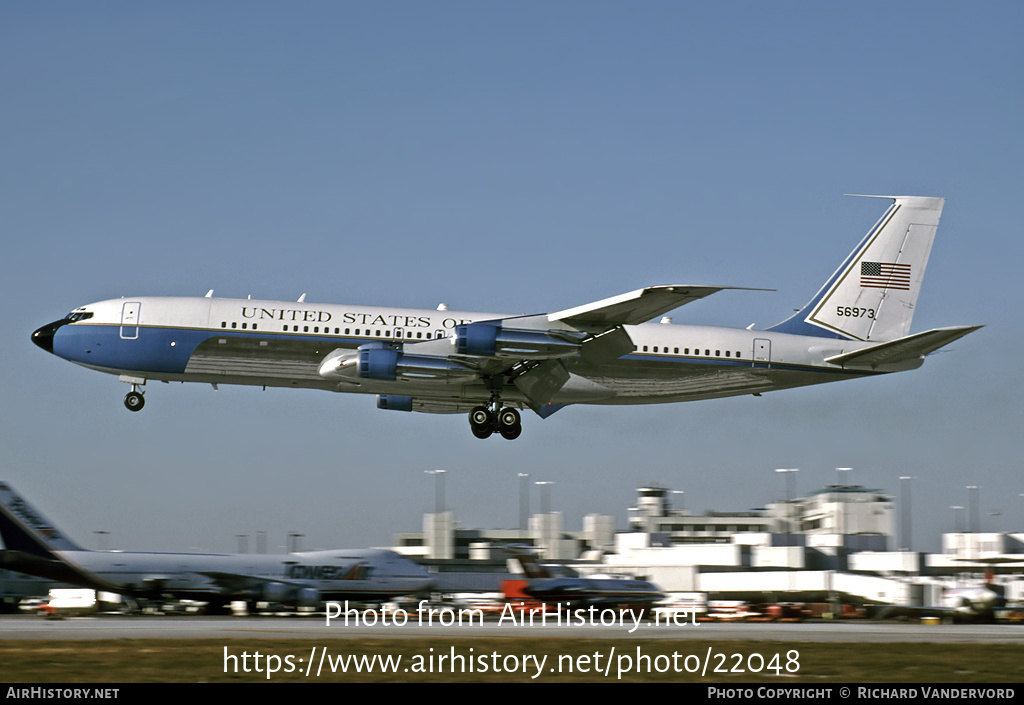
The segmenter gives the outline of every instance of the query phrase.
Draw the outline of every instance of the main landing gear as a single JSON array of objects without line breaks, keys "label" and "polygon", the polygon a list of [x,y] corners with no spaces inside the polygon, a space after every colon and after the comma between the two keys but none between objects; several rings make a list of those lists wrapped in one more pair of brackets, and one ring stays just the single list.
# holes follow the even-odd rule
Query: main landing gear
[{"label": "main landing gear", "polygon": [[139,411],[144,407],[145,401],[143,394],[137,390],[137,385],[133,384],[132,389],[124,398],[124,406],[130,411],[135,412]]},{"label": "main landing gear", "polygon": [[497,432],[507,439],[512,440],[519,437],[522,433],[521,416],[516,409],[509,407],[501,408],[499,400],[493,400],[489,406],[477,406],[470,412],[469,417],[472,433],[478,438],[484,439]]}]

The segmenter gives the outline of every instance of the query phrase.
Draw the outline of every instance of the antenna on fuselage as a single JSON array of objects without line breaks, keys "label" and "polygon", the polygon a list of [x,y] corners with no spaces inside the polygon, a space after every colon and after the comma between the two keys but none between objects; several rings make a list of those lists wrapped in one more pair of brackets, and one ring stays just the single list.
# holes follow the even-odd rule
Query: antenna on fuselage
[{"label": "antenna on fuselage", "polygon": [[214,289],[211,289],[206,293],[205,298],[211,298],[213,297]]},{"label": "antenna on fuselage", "polygon": [[304,292],[298,299],[297,301],[298,303],[302,303],[304,302],[306,297],[306,293]]}]

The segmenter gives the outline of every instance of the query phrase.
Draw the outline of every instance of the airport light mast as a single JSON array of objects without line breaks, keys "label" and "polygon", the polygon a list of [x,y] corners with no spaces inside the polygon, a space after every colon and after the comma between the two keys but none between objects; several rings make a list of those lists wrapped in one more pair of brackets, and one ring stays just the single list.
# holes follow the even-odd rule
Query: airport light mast
[{"label": "airport light mast", "polygon": [[435,485],[435,514],[442,514],[445,510],[445,496],[444,477],[447,470],[441,469],[423,471],[429,475],[434,475],[436,480]]},{"label": "airport light mast", "polygon": [[790,468],[786,469],[776,469],[775,472],[785,474],[786,478],[787,493],[786,500],[788,508],[786,525],[787,523],[787,534],[792,533],[793,511],[794,478],[794,474],[800,471],[796,468]]}]

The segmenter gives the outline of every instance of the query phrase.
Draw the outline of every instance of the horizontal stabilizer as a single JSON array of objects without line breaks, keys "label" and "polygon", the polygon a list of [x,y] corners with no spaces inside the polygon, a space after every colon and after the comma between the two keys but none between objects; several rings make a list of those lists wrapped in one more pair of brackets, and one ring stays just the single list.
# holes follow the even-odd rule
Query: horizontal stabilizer
[{"label": "horizontal stabilizer", "polygon": [[872,367],[903,362],[920,358],[984,326],[960,326],[936,329],[908,336],[867,348],[837,355],[826,358],[826,362],[839,365],[868,366]]},{"label": "horizontal stabilizer", "polygon": [[562,321],[575,326],[597,326],[604,327],[620,325],[635,325],[646,322],[686,304],[726,289],[765,290],[763,289],[748,289],[744,287],[671,285],[648,287],[562,311],[549,314],[548,318],[550,322]]}]

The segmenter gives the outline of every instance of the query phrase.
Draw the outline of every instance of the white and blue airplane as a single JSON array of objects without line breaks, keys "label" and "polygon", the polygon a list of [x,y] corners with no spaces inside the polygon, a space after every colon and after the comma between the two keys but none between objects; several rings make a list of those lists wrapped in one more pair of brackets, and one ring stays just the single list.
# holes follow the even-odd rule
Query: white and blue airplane
[{"label": "white and blue airplane", "polygon": [[266,602],[315,607],[328,600],[382,601],[428,590],[435,580],[425,568],[388,549],[345,549],[283,554],[223,554],[151,553],[85,550],[68,538],[6,483],[0,481],[0,537],[4,541],[0,556],[0,569],[7,569],[91,589],[110,592],[134,598],[152,599],[167,597],[208,602],[214,609],[224,609],[229,601]]},{"label": "white and blue airplane", "polygon": [[765,330],[649,323],[667,312],[717,292],[742,287],[678,285],[654,286],[553,313],[525,315],[410,309],[305,303],[305,294],[294,302],[204,297],[132,297],[91,303],[33,332],[32,339],[42,349],[83,366],[111,374],[132,385],[123,403],[134,412],[144,406],[142,387],[149,380],[303,388],[377,395],[378,408],[433,413],[468,413],[473,435],[483,439],[495,432],[510,440],[522,434],[520,409],[531,409],[543,418],[570,404],[654,404],[745,395],[918,368],[926,355],[981,327],[947,327],[910,335],[909,330],[944,198],[889,196],[891,206],[805,307],[788,319]]}]

